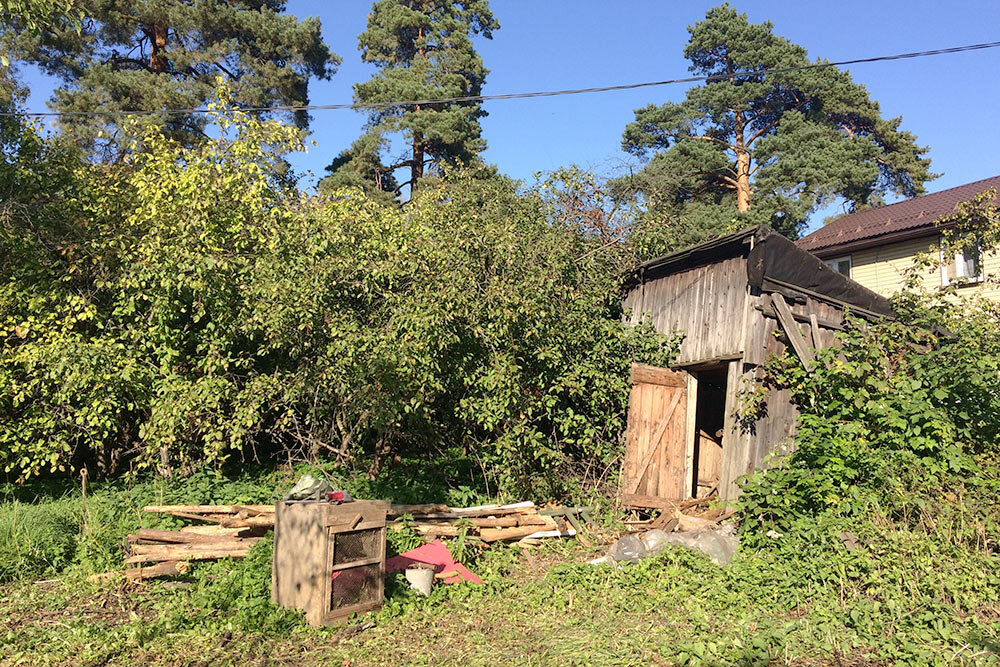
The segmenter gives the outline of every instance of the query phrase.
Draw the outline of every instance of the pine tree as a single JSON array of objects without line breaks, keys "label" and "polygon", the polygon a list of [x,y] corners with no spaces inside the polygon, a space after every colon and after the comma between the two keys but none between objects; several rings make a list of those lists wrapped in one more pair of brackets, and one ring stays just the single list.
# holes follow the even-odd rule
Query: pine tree
[{"label": "pine tree", "polygon": [[623,149],[648,161],[638,173],[617,180],[618,191],[640,192],[650,207],[650,220],[658,219],[668,228],[666,244],[694,241],[743,224],[766,223],[794,238],[815,209],[842,199],[852,209],[875,205],[888,193],[910,197],[922,194],[924,183],[933,178],[926,148],[917,147],[914,135],[900,129],[901,118],[885,119],[863,85],[855,83],[848,74],[834,66],[762,75],[761,70],[812,65],[804,48],[772,33],[772,23],[753,24],[726,4],[707,11],[706,19],[689,28],[690,40],[684,51],[694,73],[716,78],[689,90],[684,101],[639,108],[623,135]]},{"label": "pine tree", "polygon": [[[183,109],[200,107],[211,97],[217,76],[225,77],[237,103],[246,107],[307,104],[309,77],[330,78],[340,60],[321,39],[318,18],[299,19],[284,13],[285,0],[165,0],[134,2],[123,0],[81,0],[73,6],[84,18],[79,25],[66,21],[48,23],[35,30],[25,30],[16,17],[0,27],[0,47],[15,60],[32,63],[62,80],[49,106],[62,112]],[[66,116],[59,118],[62,130],[85,146],[114,151],[118,116]],[[150,116],[186,145],[202,138],[209,119],[205,114],[182,113]],[[297,111],[290,116],[299,127],[308,125],[308,113]],[[113,139],[97,141],[99,135]]]},{"label": "pine tree", "polygon": [[[473,34],[491,39],[493,31],[499,29],[486,0],[376,0],[368,17],[367,30],[358,37],[362,60],[380,69],[371,80],[355,85],[355,102],[360,103],[383,103],[405,100],[436,99],[480,95],[488,72],[472,43]],[[328,169],[331,173],[320,186],[325,190],[363,182],[367,189],[396,192],[407,186],[412,189],[425,174],[426,170],[442,163],[471,162],[485,147],[479,120],[487,114],[477,102],[383,107],[370,111],[365,135],[335,160]],[[393,135],[401,132],[408,147],[405,154],[386,164],[383,158]],[[392,174],[408,167],[409,179],[398,184]]]}]

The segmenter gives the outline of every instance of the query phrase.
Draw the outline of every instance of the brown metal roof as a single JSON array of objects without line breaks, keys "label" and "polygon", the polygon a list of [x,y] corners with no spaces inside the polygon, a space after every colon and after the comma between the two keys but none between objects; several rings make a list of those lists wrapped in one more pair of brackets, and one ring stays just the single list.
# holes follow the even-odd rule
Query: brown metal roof
[{"label": "brown metal roof", "polygon": [[935,221],[941,217],[953,213],[958,203],[968,201],[989,188],[996,188],[1000,193],[1000,175],[961,186],[883,206],[839,217],[796,242],[800,248],[823,255],[828,255],[836,249],[867,240],[875,241],[880,237],[891,235],[895,237],[901,234],[915,235],[923,230],[932,230]]}]

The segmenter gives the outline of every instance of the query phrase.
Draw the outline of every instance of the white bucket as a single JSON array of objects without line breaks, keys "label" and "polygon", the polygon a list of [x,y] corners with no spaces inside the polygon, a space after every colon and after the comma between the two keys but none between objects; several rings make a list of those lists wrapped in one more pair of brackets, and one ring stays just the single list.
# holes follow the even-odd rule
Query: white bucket
[{"label": "white bucket", "polygon": [[414,566],[406,569],[404,575],[411,588],[416,590],[425,596],[430,594],[434,579],[435,571],[432,567],[424,567]]}]

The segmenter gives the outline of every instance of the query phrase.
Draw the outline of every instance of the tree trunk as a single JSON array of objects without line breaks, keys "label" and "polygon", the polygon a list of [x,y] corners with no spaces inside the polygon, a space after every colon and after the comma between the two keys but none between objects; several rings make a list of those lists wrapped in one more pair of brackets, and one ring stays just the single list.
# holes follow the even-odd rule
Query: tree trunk
[{"label": "tree trunk", "polygon": [[[414,130],[413,137],[412,158],[411,167],[410,190],[411,197],[417,186],[418,179],[422,178],[423,173],[424,153],[423,142],[424,138],[422,133]],[[423,26],[419,26],[417,34],[416,47],[418,59],[423,60],[425,57],[425,47],[423,43],[425,36],[425,31]],[[421,111],[420,105],[414,105],[414,113],[417,114]],[[423,11],[422,2],[419,10]]]},{"label": "tree trunk", "polygon": [[750,167],[751,160],[744,136],[745,122],[741,111],[735,111],[735,142],[736,164],[736,181],[737,211],[745,212],[751,209]]},{"label": "tree trunk", "polygon": [[737,173],[736,182],[737,208],[739,212],[744,212],[750,210],[751,206],[751,192],[749,179],[750,163],[750,155],[744,150],[737,153]]},{"label": "tree trunk", "polygon": [[168,64],[165,52],[167,42],[168,32],[167,26],[153,25],[150,31],[151,41],[151,49],[149,66],[151,71],[157,73],[162,73],[167,71]]},{"label": "tree trunk", "polygon": [[422,133],[414,131],[413,136],[413,141],[411,171],[411,194],[416,188],[418,179],[422,178],[424,158],[423,137]]}]

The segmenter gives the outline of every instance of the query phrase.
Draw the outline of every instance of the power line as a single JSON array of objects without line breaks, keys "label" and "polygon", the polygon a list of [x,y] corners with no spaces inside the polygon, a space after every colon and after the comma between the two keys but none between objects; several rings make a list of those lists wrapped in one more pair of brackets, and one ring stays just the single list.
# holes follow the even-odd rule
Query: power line
[{"label": "power line", "polygon": [[[344,110],[372,110],[396,107],[426,106],[427,105],[561,96],[626,90],[683,83],[711,82],[729,79],[730,74],[703,75],[655,81],[575,89],[455,97],[386,102],[306,105],[284,105],[261,107],[238,107],[245,112]],[[907,59],[988,49],[1000,47],[1000,41],[873,57],[770,69],[761,69],[735,73],[735,78],[745,78],[832,67]],[[139,111],[111,110],[107,111],[65,111],[43,112],[0,112],[0,116],[63,117],[201,114],[225,114],[228,109],[186,108]]]}]

